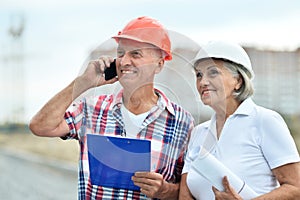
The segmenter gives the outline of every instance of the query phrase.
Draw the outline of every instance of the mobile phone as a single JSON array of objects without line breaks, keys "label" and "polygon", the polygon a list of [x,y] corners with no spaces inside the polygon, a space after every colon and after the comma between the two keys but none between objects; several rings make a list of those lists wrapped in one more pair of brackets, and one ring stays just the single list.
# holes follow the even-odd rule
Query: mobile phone
[{"label": "mobile phone", "polygon": [[114,59],[114,60],[110,65],[110,67],[107,67],[104,71],[105,76],[105,80],[109,80],[117,76],[116,65],[116,59]]}]

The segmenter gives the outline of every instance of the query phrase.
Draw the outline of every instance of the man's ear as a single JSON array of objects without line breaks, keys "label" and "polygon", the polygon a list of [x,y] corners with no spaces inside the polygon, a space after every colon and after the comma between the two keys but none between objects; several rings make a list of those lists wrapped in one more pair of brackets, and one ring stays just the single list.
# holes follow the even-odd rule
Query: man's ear
[{"label": "man's ear", "polygon": [[155,73],[157,74],[163,69],[164,63],[165,62],[163,58],[161,58],[158,63],[158,67],[156,68]]}]

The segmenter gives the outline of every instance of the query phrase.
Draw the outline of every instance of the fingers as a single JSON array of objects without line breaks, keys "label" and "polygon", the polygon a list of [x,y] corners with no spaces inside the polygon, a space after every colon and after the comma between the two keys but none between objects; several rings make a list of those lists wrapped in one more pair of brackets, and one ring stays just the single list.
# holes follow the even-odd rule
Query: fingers
[{"label": "fingers", "polygon": [[158,181],[160,183],[163,179],[162,175],[157,173],[151,172],[136,172],[132,178],[133,182],[139,184],[139,186],[142,185],[146,187],[148,186],[146,185],[156,185]]},{"label": "fingers", "polygon": [[112,57],[108,56],[101,56],[98,60],[94,61],[94,65],[95,65],[97,72],[98,72],[102,74],[104,73],[105,68],[109,67],[110,65],[114,60]]},{"label": "fingers", "polygon": [[100,67],[101,71],[104,72],[105,68],[111,67],[110,66],[110,64],[115,60],[111,57],[105,56],[101,56],[98,60]]},{"label": "fingers", "polygon": [[134,176],[136,177],[145,178],[155,177],[159,174],[156,173],[150,172],[135,172]]},{"label": "fingers", "polygon": [[230,191],[230,186],[227,176],[224,176],[223,180],[222,181],[225,191],[228,192]]},{"label": "fingers", "polygon": [[224,189],[224,191],[219,191],[217,188],[213,187],[212,188],[213,191],[215,196],[215,200],[233,200],[240,200],[242,199],[230,185],[228,180],[227,176],[224,176],[223,180],[222,178],[222,182]]},{"label": "fingers", "polygon": [[81,89],[82,87],[84,91],[90,88],[96,87],[107,84],[111,84],[119,80],[117,79],[119,78],[113,78],[107,81],[105,79],[104,72],[105,68],[110,66],[110,64],[114,59],[111,57],[105,56],[103,56],[96,60],[90,61],[87,67],[82,75],[80,75],[78,80],[80,83]]},{"label": "fingers", "polygon": [[[230,191],[230,187],[229,182],[227,176],[224,176],[222,180],[223,188],[224,186],[224,191],[222,192],[229,192]],[[215,194],[215,192],[220,193],[220,191],[216,188],[213,186],[212,189],[214,192]]]},{"label": "fingers", "polygon": [[151,198],[155,197],[161,193],[159,192],[163,189],[164,183],[164,181],[162,175],[157,173],[151,172],[136,172],[134,176],[132,176],[132,180],[134,183],[136,185],[140,187],[140,191],[144,194]]},{"label": "fingers", "polygon": [[103,64],[105,67],[109,67],[110,66],[110,62],[111,64],[114,60],[114,58],[109,56],[101,56],[99,59],[99,63],[100,61],[102,65]]},{"label": "fingers", "polygon": [[212,185],[212,189],[215,195],[215,196],[221,192],[216,188],[213,186]]},{"label": "fingers", "polygon": [[218,189],[213,186],[212,187],[213,193],[214,191],[215,198],[216,200],[221,199],[222,199],[222,193],[225,193],[223,192],[228,193],[230,191],[229,184],[228,180],[226,176],[224,176],[223,180],[222,178],[222,183],[224,187],[224,191],[219,191]]},{"label": "fingers", "polygon": [[156,187],[152,186],[155,184],[155,181],[144,178],[138,177],[133,176],[132,179],[132,180],[136,186],[140,187],[140,190],[141,192],[149,197],[153,197],[156,192]]},{"label": "fingers", "polygon": [[216,188],[213,186],[212,185],[212,189],[215,196],[215,200],[223,199],[222,198],[222,192],[221,192]]}]

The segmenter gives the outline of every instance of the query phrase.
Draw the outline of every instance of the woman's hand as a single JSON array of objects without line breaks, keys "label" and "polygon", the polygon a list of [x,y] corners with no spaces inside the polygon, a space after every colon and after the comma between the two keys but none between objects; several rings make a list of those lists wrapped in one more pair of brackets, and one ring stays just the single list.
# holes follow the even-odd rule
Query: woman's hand
[{"label": "woman's hand", "polygon": [[217,189],[214,187],[212,187],[212,189],[215,195],[215,199],[218,200],[242,200],[241,196],[238,195],[238,194],[230,185],[227,177],[225,176],[222,181],[223,185],[225,189],[226,190],[222,192]]}]

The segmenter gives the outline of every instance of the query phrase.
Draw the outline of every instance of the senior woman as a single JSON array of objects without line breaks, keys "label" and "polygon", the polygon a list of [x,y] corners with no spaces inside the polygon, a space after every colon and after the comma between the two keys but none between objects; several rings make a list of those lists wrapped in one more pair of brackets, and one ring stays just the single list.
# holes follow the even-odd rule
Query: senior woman
[{"label": "senior woman", "polygon": [[[253,199],[281,199],[300,199],[300,158],[294,141],[285,122],[277,112],[262,107],[255,104],[251,98],[254,91],[251,80],[253,79],[254,75],[249,57],[242,47],[238,45],[219,41],[212,41],[203,46],[193,61],[193,64],[197,80],[196,85],[203,104],[210,106],[215,111],[210,120],[195,127],[192,133],[182,174],[180,189],[180,199],[184,200],[193,199],[209,200],[212,199],[243,199],[239,192],[234,189],[226,175],[221,178],[220,182],[224,189],[219,191],[205,176],[197,174],[197,165],[193,169],[193,164],[201,152],[203,148],[241,179],[245,181],[245,184],[254,191],[258,195]],[[210,168],[206,166],[209,173],[213,174]]]}]

